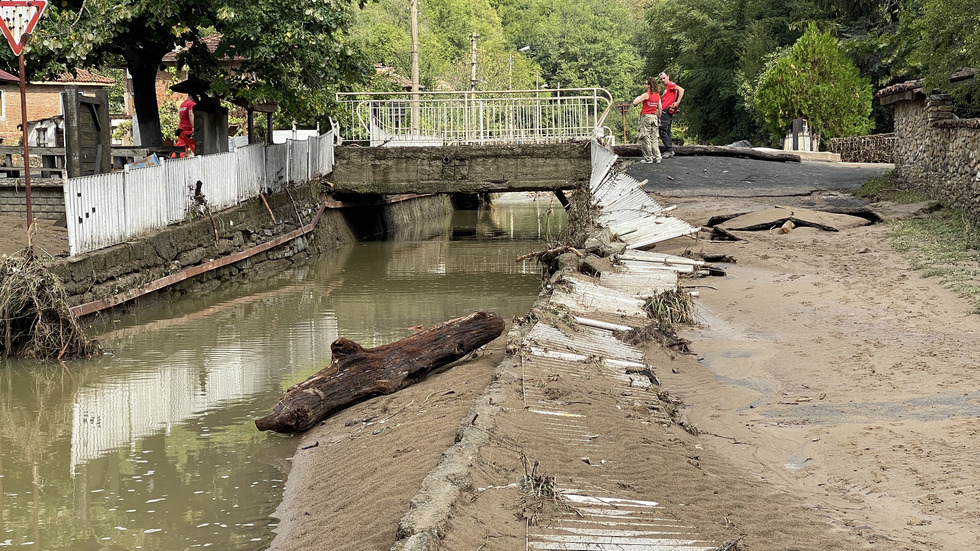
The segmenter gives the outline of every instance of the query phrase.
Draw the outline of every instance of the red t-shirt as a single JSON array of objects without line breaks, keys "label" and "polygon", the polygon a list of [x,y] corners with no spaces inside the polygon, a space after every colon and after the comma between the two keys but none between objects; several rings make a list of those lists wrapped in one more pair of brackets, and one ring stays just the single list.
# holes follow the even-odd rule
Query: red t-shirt
[{"label": "red t-shirt", "polygon": [[195,105],[195,101],[188,99],[179,105],[179,118],[178,129],[182,131],[186,131],[193,134],[193,127],[190,120],[190,115]]},{"label": "red t-shirt", "polygon": [[641,115],[652,114],[657,114],[657,110],[660,104],[660,97],[658,93],[649,93],[648,98],[641,103]]},{"label": "red t-shirt", "polygon": [[672,114],[677,110],[668,108],[676,101],[678,95],[677,86],[674,82],[668,81],[666,85],[662,100],[663,100],[663,108]]}]

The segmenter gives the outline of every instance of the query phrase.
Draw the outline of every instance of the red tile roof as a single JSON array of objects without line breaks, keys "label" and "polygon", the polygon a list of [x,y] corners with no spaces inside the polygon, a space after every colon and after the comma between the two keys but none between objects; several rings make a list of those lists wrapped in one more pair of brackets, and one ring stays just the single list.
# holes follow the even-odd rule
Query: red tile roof
[{"label": "red tile roof", "polygon": [[83,69],[77,68],[74,75],[68,72],[63,73],[54,79],[54,82],[63,83],[95,84],[110,85],[115,83],[114,79],[95,74]]}]

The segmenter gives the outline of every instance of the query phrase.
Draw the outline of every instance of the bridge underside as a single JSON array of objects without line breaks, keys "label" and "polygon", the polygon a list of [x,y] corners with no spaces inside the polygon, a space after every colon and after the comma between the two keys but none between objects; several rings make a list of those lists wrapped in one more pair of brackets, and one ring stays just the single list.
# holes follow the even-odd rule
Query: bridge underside
[{"label": "bridge underside", "polygon": [[374,147],[342,146],[335,148],[335,167],[330,179],[336,193],[380,194],[431,193],[485,193],[517,191],[554,191],[574,188],[588,183],[591,171],[591,160],[589,143],[578,144],[478,145],[410,147]]}]

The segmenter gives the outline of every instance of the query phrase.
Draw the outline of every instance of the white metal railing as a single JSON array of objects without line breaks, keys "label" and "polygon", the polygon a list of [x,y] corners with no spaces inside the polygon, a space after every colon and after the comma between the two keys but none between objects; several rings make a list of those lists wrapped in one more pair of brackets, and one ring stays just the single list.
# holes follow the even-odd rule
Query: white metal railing
[{"label": "white metal railing", "polygon": [[611,94],[602,88],[577,88],[573,89],[485,91],[419,92],[416,97],[410,92],[337,93],[336,99],[345,108],[340,125],[345,141],[367,142],[372,146],[413,146],[428,145],[556,143],[603,138],[609,133],[603,124],[612,104]]},{"label": "white metal railing", "polygon": [[71,256],[121,243],[138,235],[186,219],[196,204],[194,194],[198,180],[210,209],[217,210],[227,208],[254,197],[267,188],[279,191],[288,181],[299,182],[325,175],[333,170],[334,131],[306,140],[288,140],[285,144],[265,145],[258,144],[238,148],[232,152],[181,159],[167,159],[161,165],[105,174],[68,179],[63,185],[68,226],[69,250]]}]

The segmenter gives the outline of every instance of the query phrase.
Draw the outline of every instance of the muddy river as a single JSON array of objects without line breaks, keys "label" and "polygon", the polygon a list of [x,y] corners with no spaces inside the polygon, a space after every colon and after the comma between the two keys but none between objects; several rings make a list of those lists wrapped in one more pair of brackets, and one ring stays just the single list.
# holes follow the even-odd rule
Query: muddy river
[{"label": "muddy river", "polygon": [[0,546],[49,550],[134,549],[265,549],[277,522],[271,515],[279,503],[297,438],[256,431],[252,420],[269,412],[284,390],[330,362],[330,343],[341,335],[369,347],[406,337],[414,326],[433,324],[482,309],[495,311],[506,319],[527,313],[539,289],[539,269],[532,263],[515,263],[514,258],[556,239],[565,224],[564,212],[551,196],[507,195],[497,200],[493,209],[462,211],[391,241],[359,243],[324,255],[315,262],[260,282],[242,282],[203,297],[179,300],[104,319],[93,330],[110,354],[92,361],[41,364],[18,361],[0,361]]}]

